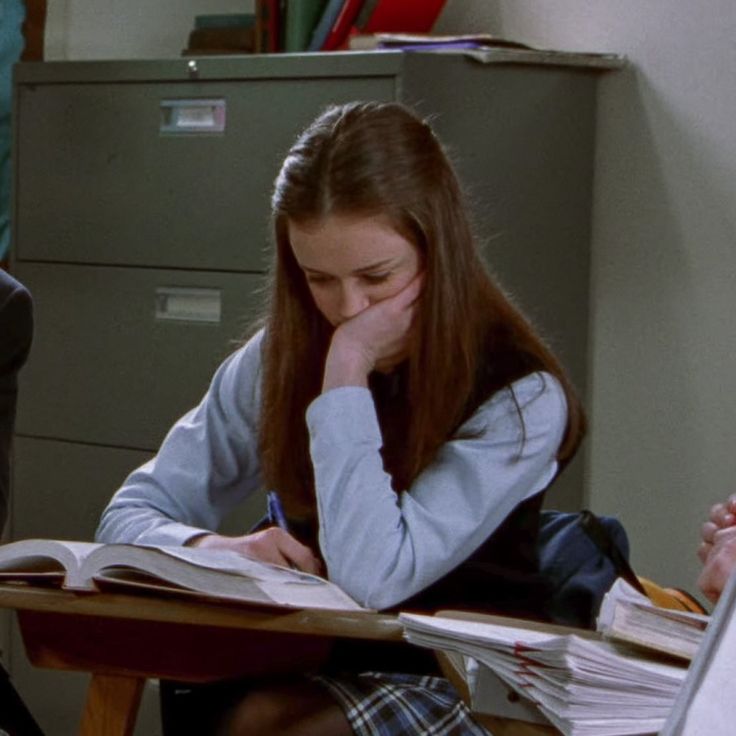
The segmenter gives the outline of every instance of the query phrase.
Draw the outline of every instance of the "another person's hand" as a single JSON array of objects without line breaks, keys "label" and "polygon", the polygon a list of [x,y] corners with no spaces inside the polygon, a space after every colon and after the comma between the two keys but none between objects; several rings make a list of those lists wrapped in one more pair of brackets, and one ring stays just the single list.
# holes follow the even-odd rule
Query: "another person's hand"
[{"label": "another person's hand", "polygon": [[355,316],[339,325],[333,335],[325,366],[324,389],[353,383],[363,385],[369,373],[374,370],[388,370],[407,357],[410,345],[411,327],[416,309],[415,303],[421,292],[424,277],[420,273],[397,294],[371,305]]},{"label": "another person's hand", "polygon": [[234,551],[252,558],[287,567],[291,566],[308,573],[321,574],[321,562],[314,554],[310,548],[302,544],[286,531],[277,527],[270,527],[254,533],[237,537],[232,537],[215,534],[207,534],[196,537],[189,541],[186,545],[206,549],[222,549]]},{"label": "another person's hand", "polygon": [[730,576],[736,568],[736,526],[729,526],[720,529],[710,536],[711,542],[703,542],[700,549],[699,554],[707,547],[707,555],[701,558],[705,565],[697,582],[699,588],[708,599],[714,602],[718,600]]},{"label": "another person's hand", "polygon": [[726,501],[716,504],[711,507],[708,520],[703,525],[701,529],[702,542],[698,550],[698,555],[700,559],[704,564],[708,558],[713,546],[715,536],[719,531],[736,525],[736,494],[732,494]]}]

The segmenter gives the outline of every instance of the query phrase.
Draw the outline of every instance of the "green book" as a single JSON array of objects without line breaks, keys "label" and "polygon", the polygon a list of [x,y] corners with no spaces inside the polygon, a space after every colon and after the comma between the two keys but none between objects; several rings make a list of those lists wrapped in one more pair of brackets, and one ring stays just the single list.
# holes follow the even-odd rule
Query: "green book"
[{"label": "green book", "polygon": [[326,4],[326,0],[287,0],[285,7],[284,52],[300,52],[307,49],[314,28],[319,21]]}]

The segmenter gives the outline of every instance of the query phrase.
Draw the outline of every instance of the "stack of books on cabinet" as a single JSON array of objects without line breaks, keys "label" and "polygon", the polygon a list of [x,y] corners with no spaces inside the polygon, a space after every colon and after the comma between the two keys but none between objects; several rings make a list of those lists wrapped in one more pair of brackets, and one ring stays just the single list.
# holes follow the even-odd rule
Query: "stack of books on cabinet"
[{"label": "stack of books on cabinet", "polygon": [[194,26],[189,35],[187,45],[183,52],[183,56],[206,55],[248,54],[256,51],[256,23],[254,14],[220,14],[218,15],[199,15],[194,18]]},{"label": "stack of books on cabinet", "polygon": [[346,49],[352,36],[382,32],[398,32],[425,33],[430,31],[447,0],[256,0],[255,8],[256,28],[256,51],[268,53],[279,52],[332,51]]}]

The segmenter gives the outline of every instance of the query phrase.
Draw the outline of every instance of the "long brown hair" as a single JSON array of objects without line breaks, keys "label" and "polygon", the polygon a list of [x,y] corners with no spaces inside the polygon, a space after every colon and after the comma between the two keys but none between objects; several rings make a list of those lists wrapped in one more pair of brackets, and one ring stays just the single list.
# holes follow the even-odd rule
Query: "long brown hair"
[{"label": "long brown hair", "polygon": [[294,257],[288,237],[288,222],[307,223],[333,215],[386,215],[400,233],[414,242],[421,253],[425,277],[418,307],[411,354],[402,370],[403,384],[384,423],[384,462],[397,490],[406,488],[481,401],[523,375],[542,369],[558,378],[567,397],[568,423],[557,457],[562,464],[574,454],[584,431],[585,415],[561,365],[491,278],[478,253],[459,182],[446,154],[428,124],[397,103],[360,102],[330,107],[301,134],[288,153],[274,186],[272,209],[276,251],[271,275],[264,350],[264,375],[260,438],[264,478],[267,484],[280,490],[289,514],[309,517],[314,511],[314,493],[305,414],[308,404],[319,394],[332,328],[315,306],[305,278]]}]

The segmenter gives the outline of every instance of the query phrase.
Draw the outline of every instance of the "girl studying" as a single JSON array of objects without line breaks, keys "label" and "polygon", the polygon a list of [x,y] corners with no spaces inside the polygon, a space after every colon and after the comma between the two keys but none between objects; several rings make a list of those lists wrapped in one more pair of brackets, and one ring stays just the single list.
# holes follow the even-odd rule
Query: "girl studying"
[{"label": "girl studying", "polygon": [[[273,186],[272,213],[275,253],[264,325],[220,366],[202,402],[173,425],[155,458],[132,473],[105,509],[98,532],[98,541],[186,545],[225,549],[327,576],[363,606],[381,610],[433,611],[442,608],[462,608],[514,615],[538,615],[546,593],[536,569],[535,540],[543,494],[575,452],[584,432],[584,413],[560,363],[486,270],[479,253],[458,179],[444,149],[428,124],[400,104],[367,102],[330,107],[305,129],[289,151]],[[486,734],[426,655],[345,645],[319,673],[250,687],[229,700],[218,726],[226,734],[427,734]],[[289,531],[278,525],[240,536],[223,536],[216,531],[224,516],[248,495],[263,487],[277,489]]]}]

